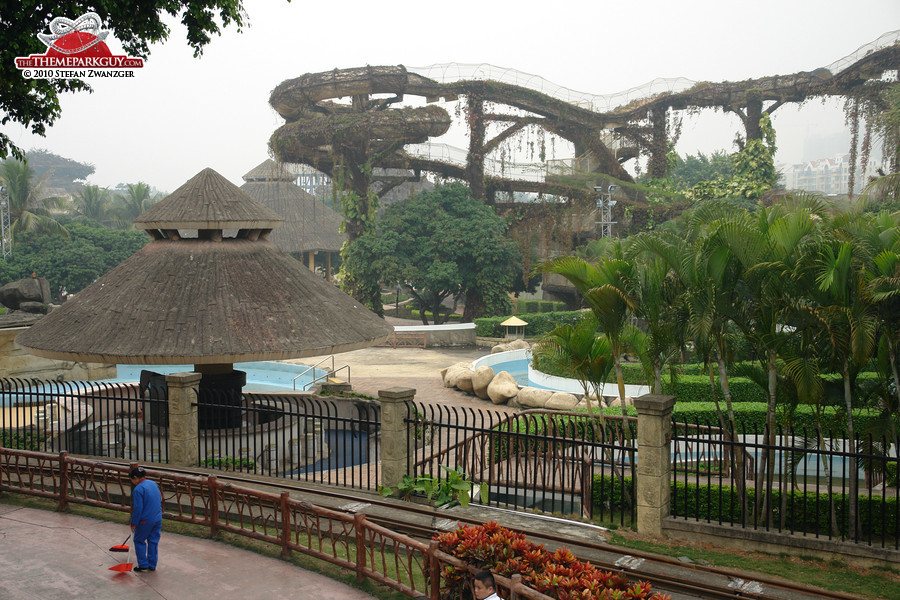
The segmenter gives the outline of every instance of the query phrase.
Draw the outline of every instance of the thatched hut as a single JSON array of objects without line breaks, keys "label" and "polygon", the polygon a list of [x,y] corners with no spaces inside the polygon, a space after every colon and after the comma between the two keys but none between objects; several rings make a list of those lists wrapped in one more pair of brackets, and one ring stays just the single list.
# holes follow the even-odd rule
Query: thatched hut
[{"label": "thatched hut", "polygon": [[268,159],[242,176],[245,182],[240,189],[285,219],[281,226],[271,234],[269,239],[287,252],[297,256],[314,271],[317,264],[324,270],[327,279],[331,279],[332,261],[336,259],[346,236],[340,232],[342,217],[328,205],[301,189],[296,183],[297,176],[288,170],[285,166]]},{"label": "thatched hut", "polygon": [[233,362],[287,359],[347,351],[368,346],[386,339],[393,329],[363,305],[313,273],[266,238],[283,219],[211,169],[204,170],[136,219],[134,225],[147,231],[154,240],[16,338],[31,354],[63,360],[135,364],[193,364],[202,375],[201,389],[241,388],[240,372],[232,370]]}]

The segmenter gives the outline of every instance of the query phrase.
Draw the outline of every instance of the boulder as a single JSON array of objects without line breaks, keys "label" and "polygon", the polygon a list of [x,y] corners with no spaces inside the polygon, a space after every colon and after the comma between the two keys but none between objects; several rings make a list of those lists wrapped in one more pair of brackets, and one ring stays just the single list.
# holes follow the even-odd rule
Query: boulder
[{"label": "boulder", "polygon": [[455,387],[458,381],[459,377],[463,375],[467,372],[471,372],[470,363],[463,362],[459,362],[440,371],[443,381],[445,387]]},{"label": "boulder", "polygon": [[487,388],[487,395],[494,404],[505,404],[509,399],[514,397],[518,394],[519,390],[518,384],[510,373],[506,371],[500,371],[493,378]]},{"label": "boulder", "polygon": [[525,349],[529,349],[531,347],[529,343],[522,339],[516,339],[506,345],[509,350]]},{"label": "boulder", "polygon": [[29,313],[44,314],[50,312],[51,305],[39,302],[33,301],[24,301],[19,304],[19,310]]},{"label": "boulder", "polygon": [[456,388],[462,391],[470,394],[474,393],[474,387],[473,380],[474,372],[468,368],[466,372],[460,375],[456,383]]},{"label": "boulder", "polygon": [[523,408],[544,408],[544,406],[553,394],[551,390],[529,387],[522,387],[519,392],[516,398],[516,403]]},{"label": "boulder", "polygon": [[[622,407],[622,401],[617,397],[609,401],[608,406],[613,407]],[[626,396],[624,399],[625,406],[633,406],[633,398]]]},{"label": "boulder", "polygon": [[492,347],[491,352],[491,354],[494,354],[507,351],[510,349],[508,344],[504,343],[501,343],[496,345]]},{"label": "boulder", "polygon": [[488,399],[487,388],[494,377],[495,374],[492,368],[487,366],[481,366],[476,369],[472,379],[473,381],[473,391],[479,398]]},{"label": "boulder", "polygon": [[48,305],[51,301],[49,282],[44,278],[31,277],[22,279],[12,282],[0,287],[0,303],[11,309],[18,310],[22,302],[35,302],[44,305]]},{"label": "boulder", "polygon": [[550,398],[547,401],[544,407],[549,410],[563,410],[565,411],[572,410],[579,404],[579,400],[574,394],[563,392],[554,392]]}]

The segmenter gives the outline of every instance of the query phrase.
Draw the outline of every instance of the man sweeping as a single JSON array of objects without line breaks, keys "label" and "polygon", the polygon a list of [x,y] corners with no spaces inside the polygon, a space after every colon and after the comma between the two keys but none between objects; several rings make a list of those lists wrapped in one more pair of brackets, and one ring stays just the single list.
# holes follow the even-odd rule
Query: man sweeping
[{"label": "man sweeping", "polygon": [[131,482],[134,486],[132,494],[132,508],[131,527],[138,566],[133,568],[133,572],[156,571],[158,557],[158,543],[160,539],[162,522],[162,510],[161,495],[158,485],[154,482],[146,478],[146,472],[143,467],[138,466],[132,469],[129,474]]}]

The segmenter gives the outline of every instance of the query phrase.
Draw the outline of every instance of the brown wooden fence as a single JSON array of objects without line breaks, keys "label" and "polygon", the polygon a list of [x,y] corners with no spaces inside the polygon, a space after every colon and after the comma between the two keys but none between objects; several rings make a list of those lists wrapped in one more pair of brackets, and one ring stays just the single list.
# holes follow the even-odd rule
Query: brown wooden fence
[{"label": "brown wooden fence", "polygon": [[[277,494],[221,482],[214,476],[199,476],[147,469],[148,475],[159,484],[163,498],[163,518],[208,527],[212,536],[224,531],[280,546],[284,558],[296,551],[355,571],[358,582],[369,578],[411,597],[441,600],[441,571],[449,566],[474,572],[466,563],[439,550],[435,541],[426,544],[368,521],[364,514],[339,512],[291,498],[287,492]],[[130,512],[131,486],[127,477],[131,466],[71,457],[65,452],[54,454],[0,447],[0,493],[13,492],[57,500],[61,511],[70,503],[88,505],[121,512]],[[496,575],[497,585],[509,591],[509,599],[553,600],[523,584],[517,575],[512,580]]]}]

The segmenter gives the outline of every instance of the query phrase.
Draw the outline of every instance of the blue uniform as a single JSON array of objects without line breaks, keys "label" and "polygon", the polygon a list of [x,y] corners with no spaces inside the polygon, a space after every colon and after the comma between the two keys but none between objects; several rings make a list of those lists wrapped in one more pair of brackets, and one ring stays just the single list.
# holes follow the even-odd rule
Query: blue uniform
[{"label": "blue uniform", "polygon": [[154,482],[144,478],[135,487],[132,494],[132,511],[131,524],[135,526],[133,536],[138,567],[156,569],[158,557],[158,543],[160,538],[162,521],[162,510],[161,495],[158,485]]}]

